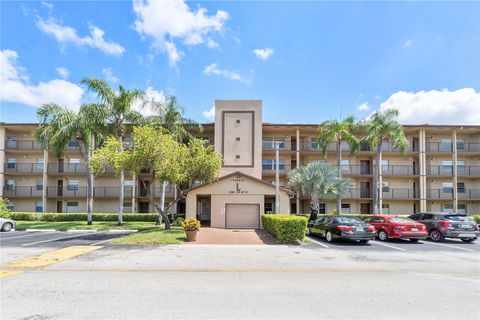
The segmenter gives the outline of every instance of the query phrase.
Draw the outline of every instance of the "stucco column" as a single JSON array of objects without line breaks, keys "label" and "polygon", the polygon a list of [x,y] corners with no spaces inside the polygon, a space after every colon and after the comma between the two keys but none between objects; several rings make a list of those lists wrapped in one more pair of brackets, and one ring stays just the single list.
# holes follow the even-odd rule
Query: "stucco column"
[{"label": "stucco column", "polygon": [[426,204],[427,193],[426,186],[426,147],[425,134],[426,136],[425,130],[420,130],[419,133],[419,180],[420,202],[420,212],[424,212],[427,211]]},{"label": "stucco column", "polygon": [[3,197],[4,184],[4,180],[5,156],[5,148],[6,130],[3,126],[0,129],[0,197]]},{"label": "stucco column", "polygon": [[452,155],[452,161],[453,171],[452,169],[453,177],[452,181],[453,187],[453,211],[457,213],[458,207],[458,195],[457,184],[458,180],[457,175],[457,141],[456,130],[453,130],[452,135],[452,148],[453,152]]},{"label": "stucco column", "polygon": [[44,149],[43,156],[43,162],[44,160],[43,168],[43,174],[42,178],[43,184],[42,195],[42,199],[43,211],[44,213],[48,211],[47,208],[47,199],[48,171],[48,167],[49,155],[48,150]]},{"label": "stucco column", "polygon": [[378,210],[379,214],[382,214],[383,212],[382,208],[383,200],[383,171],[382,160],[382,156],[381,154],[378,160],[379,162],[379,168],[378,187]]},{"label": "stucco column", "polygon": [[135,213],[136,211],[136,195],[137,177],[134,175],[133,174],[132,181],[133,179],[132,192],[132,213]]},{"label": "stucco column", "polygon": [[[300,143],[301,145],[300,138],[300,130],[298,127],[296,130],[296,160],[297,166],[298,168],[301,164],[300,163]],[[300,208],[301,201],[300,203],[300,194],[301,193],[297,192],[296,197],[296,214],[300,213],[301,209]]]}]

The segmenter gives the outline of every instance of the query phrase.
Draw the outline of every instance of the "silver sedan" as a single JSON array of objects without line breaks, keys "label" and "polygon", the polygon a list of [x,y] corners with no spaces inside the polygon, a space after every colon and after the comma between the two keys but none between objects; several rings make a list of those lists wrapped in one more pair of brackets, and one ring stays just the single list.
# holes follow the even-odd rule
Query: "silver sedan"
[{"label": "silver sedan", "polygon": [[11,229],[15,229],[16,224],[15,221],[14,221],[10,219],[0,218],[0,230],[3,231],[7,232],[13,230]]}]

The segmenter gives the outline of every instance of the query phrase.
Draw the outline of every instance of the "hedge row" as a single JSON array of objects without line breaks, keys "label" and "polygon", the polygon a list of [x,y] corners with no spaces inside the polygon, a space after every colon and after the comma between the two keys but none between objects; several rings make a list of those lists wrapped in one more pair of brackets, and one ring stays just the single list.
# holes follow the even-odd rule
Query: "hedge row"
[{"label": "hedge row", "polygon": [[306,234],[308,218],[298,215],[288,215],[266,214],[262,214],[262,220],[263,228],[277,239],[278,242],[283,243],[291,243],[297,240],[303,240]]},{"label": "hedge row", "polygon": [[[10,212],[9,217],[10,219],[22,221],[35,221],[56,222],[79,221],[87,221],[88,213],[46,213],[24,212]],[[157,220],[158,214],[150,213],[138,213],[134,214],[123,214],[123,222],[154,222]],[[111,213],[94,213],[92,216],[93,221],[114,222],[118,220],[117,214]],[[175,217],[185,217],[185,214],[176,214]]]}]

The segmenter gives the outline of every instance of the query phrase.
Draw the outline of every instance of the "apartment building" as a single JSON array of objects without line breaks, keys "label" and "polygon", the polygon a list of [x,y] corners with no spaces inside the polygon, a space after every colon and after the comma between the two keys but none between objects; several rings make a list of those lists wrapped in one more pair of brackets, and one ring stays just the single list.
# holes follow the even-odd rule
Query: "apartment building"
[{"label": "apartment building", "polygon": [[[288,190],[287,173],[294,168],[316,160],[336,165],[335,145],[330,146],[325,158],[316,144],[317,126],[312,124],[278,124],[262,123],[262,102],[258,100],[217,100],[215,122],[204,124],[204,130],[200,137],[211,142],[224,159],[219,181],[207,186],[201,185],[175,207],[175,211],[199,216],[219,227],[257,224],[258,212],[275,212],[275,144],[279,143],[280,155],[280,210],[284,213],[301,213],[310,211],[309,199]],[[402,153],[394,149],[391,143],[385,143],[383,147],[381,204],[383,214],[405,214],[422,211],[455,211],[469,213],[480,213],[480,126],[427,125],[404,125],[405,133],[410,143],[409,151]],[[17,211],[60,212],[86,212],[86,167],[76,142],[73,138],[60,158],[51,151],[43,150],[33,137],[36,124],[0,123],[0,195],[9,199],[10,209]],[[342,175],[353,179],[354,187],[343,197],[342,208],[343,213],[370,213],[372,209],[372,189],[374,152],[364,145],[353,157],[349,155],[348,145],[343,145]],[[124,205],[125,212],[153,212],[141,180],[152,184],[155,197],[161,198],[162,189],[159,181],[151,181],[147,173],[134,178],[127,178],[125,182],[126,195]],[[111,170],[107,174],[94,178],[94,212],[116,212],[118,204],[119,183]],[[321,212],[328,213],[335,209],[334,201],[326,201],[320,205]],[[166,192],[167,201],[174,196],[175,188],[167,185]],[[239,211],[251,213],[249,219],[240,217]],[[240,207],[240,202],[251,207]],[[131,143],[128,137],[124,143]]]}]

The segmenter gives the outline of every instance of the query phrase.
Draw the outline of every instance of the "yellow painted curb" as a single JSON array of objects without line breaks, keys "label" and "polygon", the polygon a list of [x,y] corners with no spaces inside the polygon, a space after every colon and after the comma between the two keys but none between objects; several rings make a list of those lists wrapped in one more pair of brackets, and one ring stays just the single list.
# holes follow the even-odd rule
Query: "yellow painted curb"
[{"label": "yellow painted curb", "polygon": [[37,256],[32,257],[16,261],[11,262],[7,264],[3,265],[3,267],[17,269],[30,269],[43,267],[49,265],[69,259],[80,255],[100,249],[103,246],[72,246],[65,248],[46,252]]},{"label": "yellow painted curb", "polygon": [[22,273],[22,271],[5,270],[0,270],[0,279],[4,278],[18,274]]}]

